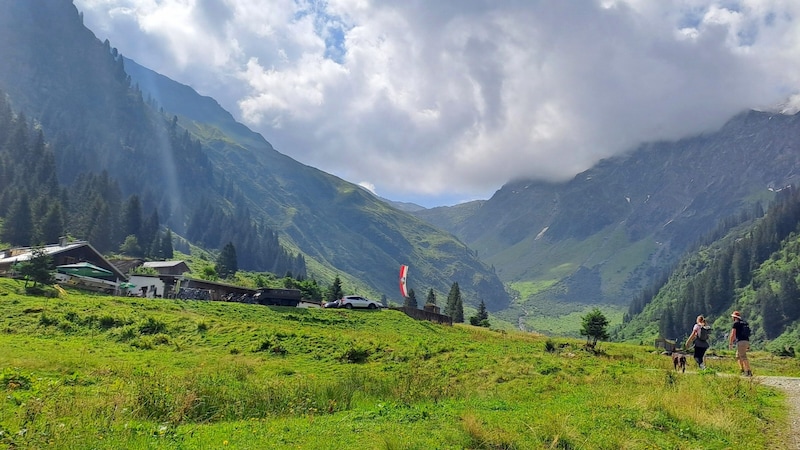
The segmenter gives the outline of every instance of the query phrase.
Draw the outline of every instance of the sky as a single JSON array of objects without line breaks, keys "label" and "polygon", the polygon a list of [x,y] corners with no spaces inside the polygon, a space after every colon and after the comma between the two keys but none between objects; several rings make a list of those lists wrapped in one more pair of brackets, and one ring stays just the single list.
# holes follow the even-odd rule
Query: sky
[{"label": "sky", "polygon": [[716,129],[741,110],[779,108],[800,99],[800,2],[791,0],[186,0],[73,0],[87,27],[126,57],[217,100],[235,118],[266,138],[277,150],[301,162],[363,186],[382,197],[432,207],[490,198],[504,183],[521,178],[551,181],[567,181],[602,159],[630,151],[642,142],[677,139]]}]

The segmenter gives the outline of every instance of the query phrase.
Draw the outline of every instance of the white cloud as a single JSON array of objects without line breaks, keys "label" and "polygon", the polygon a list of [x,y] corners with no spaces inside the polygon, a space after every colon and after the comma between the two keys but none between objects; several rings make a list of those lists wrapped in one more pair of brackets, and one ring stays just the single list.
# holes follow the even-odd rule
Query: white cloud
[{"label": "white cloud", "polygon": [[789,0],[701,0],[509,1],[339,0],[76,0],[76,6],[86,14],[85,22],[101,39],[108,38],[124,55],[211,96],[290,157],[350,180],[357,180],[388,197],[403,200],[487,197],[505,182],[518,176],[565,180],[600,159],[626,150],[642,141],[677,138],[717,127],[739,110],[779,103],[798,91],[800,68],[800,2]]}]

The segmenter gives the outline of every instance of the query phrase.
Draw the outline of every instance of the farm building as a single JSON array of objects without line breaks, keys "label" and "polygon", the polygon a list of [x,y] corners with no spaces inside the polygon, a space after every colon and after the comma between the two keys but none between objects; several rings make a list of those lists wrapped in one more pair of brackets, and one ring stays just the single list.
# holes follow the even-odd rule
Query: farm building
[{"label": "farm building", "polygon": [[101,278],[112,281],[121,280],[127,280],[127,276],[112,264],[86,241],[76,241],[68,242],[63,238],[59,243],[37,247],[22,247],[0,250],[0,276],[14,276],[14,266],[18,263],[32,259],[34,249],[40,248],[52,258],[53,268],[60,266],[80,265],[82,263],[87,263],[99,268],[108,273],[103,273]]}]

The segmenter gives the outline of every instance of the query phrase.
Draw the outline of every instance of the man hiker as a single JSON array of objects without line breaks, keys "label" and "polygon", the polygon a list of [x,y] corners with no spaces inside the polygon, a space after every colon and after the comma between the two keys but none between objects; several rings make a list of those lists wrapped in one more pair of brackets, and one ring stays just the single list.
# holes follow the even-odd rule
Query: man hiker
[{"label": "man hiker", "polygon": [[742,376],[752,376],[747,353],[749,349],[749,343],[750,331],[749,324],[743,320],[739,311],[734,311],[731,315],[734,322],[732,328],[729,339],[729,348],[733,348],[736,343],[736,357],[740,367]]}]

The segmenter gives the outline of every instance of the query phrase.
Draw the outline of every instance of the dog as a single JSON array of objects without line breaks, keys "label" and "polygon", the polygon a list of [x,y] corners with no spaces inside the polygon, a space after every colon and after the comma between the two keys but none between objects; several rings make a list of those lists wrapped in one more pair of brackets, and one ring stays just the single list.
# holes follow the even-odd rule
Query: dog
[{"label": "dog", "polygon": [[673,352],[671,356],[672,356],[673,365],[675,371],[681,370],[682,373],[685,373],[686,367],[686,355],[681,353]]}]

